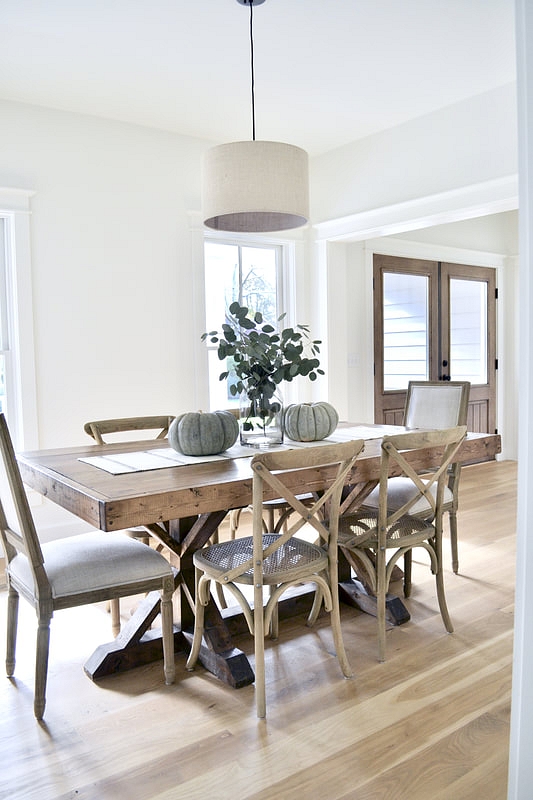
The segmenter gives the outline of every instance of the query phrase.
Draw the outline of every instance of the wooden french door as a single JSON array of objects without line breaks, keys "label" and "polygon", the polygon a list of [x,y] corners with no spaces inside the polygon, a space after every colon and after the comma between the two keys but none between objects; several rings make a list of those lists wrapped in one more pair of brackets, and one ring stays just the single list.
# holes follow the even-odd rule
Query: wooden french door
[{"label": "wooden french door", "polygon": [[496,270],[489,268],[387,256],[375,254],[374,259],[374,308],[375,422],[390,424],[401,424],[408,380],[469,380],[471,384],[467,429],[480,432],[496,432]]}]

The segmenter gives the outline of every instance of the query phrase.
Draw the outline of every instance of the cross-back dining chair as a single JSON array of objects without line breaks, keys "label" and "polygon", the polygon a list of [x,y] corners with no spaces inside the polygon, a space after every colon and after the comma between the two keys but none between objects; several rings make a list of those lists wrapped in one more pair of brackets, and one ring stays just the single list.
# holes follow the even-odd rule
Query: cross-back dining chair
[{"label": "cross-back dining chair", "polygon": [[171,684],[175,677],[172,602],[174,579],[173,570],[162,555],[144,544],[121,533],[91,532],[41,544],[37,534],[4,415],[0,413],[0,532],[7,563],[6,572],[8,587],[6,672],[9,677],[14,676],[19,596],[23,596],[35,608],[38,624],[35,672],[34,710],[36,719],[41,720],[44,714],[49,651],[50,625],[54,611],[155,590],[160,591],[165,683]]},{"label": "cross-back dining chair", "polygon": [[[378,629],[378,661],[385,661],[386,609],[386,598],[393,570],[402,555],[409,564],[404,573],[404,596],[409,597],[411,589],[410,559],[413,548],[422,548],[429,553],[431,569],[435,575],[438,604],[445,627],[449,633],[453,630],[445,599],[442,557],[442,519],[447,473],[466,434],[466,425],[440,430],[414,432],[382,437],[381,462],[377,506],[367,506],[366,499],[354,514],[346,513],[341,516],[339,527],[339,545],[350,563],[369,591],[376,596]],[[407,452],[429,447],[441,449],[442,454],[439,464],[431,471],[419,476],[406,457]],[[390,506],[389,473],[394,466],[403,480],[403,494],[401,499],[396,495],[394,506]],[[350,498],[344,500],[344,507],[349,506]],[[429,505],[431,516],[426,512]]]},{"label": "cross-back dining chair", "polygon": [[168,415],[158,416],[147,416],[100,420],[87,422],[84,426],[84,431],[94,439],[98,445],[107,443],[105,437],[112,434],[146,431],[157,431],[157,434],[150,438],[159,439],[164,439],[168,434],[168,429],[175,416]]},{"label": "cross-back dining chair", "polygon": [[[404,410],[403,425],[409,428],[441,429],[467,424],[470,383],[457,381],[409,381]],[[453,572],[458,573],[458,555],[457,515],[459,504],[459,484],[461,472],[461,463],[457,462],[450,464],[448,478],[444,492],[443,511],[448,513]],[[404,490],[404,478],[391,478],[388,485],[389,506],[402,501]],[[378,501],[377,489],[367,500],[367,504],[376,506]],[[433,510],[428,504],[427,511],[430,517]]]},{"label": "cross-back dining chair", "polygon": [[[207,547],[194,553],[196,591],[194,637],[186,669],[192,669],[199,655],[204,627],[204,609],[210,599],[211,582],[224,586],[241,606],[250,631],[254,637],[256,705],[258,718],[266,715],[264,640],[266,630],[276,639],[278,630],[277,605],[280,597],[290,587],[308,582],[316,584],[314,600],[308,621],[312,625],[316,620],[323,600],[330,617],[336,651],[343,674],[351,678],[352,673],[345,651],[341,632],[338,594],[337,539],[340,498],[349,474],[364,445],[363,439],[342,444],[317,446],[307,449],[257,454],[252,460],[253,480],[253,534]],[[328,486],[311,508],[303,504],[290,488],[291,471],[309,469],[310,482],[318,469],[328,469]],[[265,490],[271,490],[294,510],[288,528],[281,533],[263,532],[263,503]],[[305,525],[312,534],[312,542],[297,536]],[[269,587],[269,596],[264,604],[263,587]],[[253,587],[247,598],[243,586]],[[327,509],[328,523],[324,521],[323,509]]]},{"label": "cross-back dining chair", "polygon": [[[84,430],[90,436],[100,445],[109,443],[109,436],[116,434],[133,433],[151,431],[156,432],[151,438],[158,440],[166,438],[169,427],[174,417],[169,415],[160,415],[158,416],[148,416],[98,420],[85,423]],[[111,623],[113,635],[117,636],[121,629],[120,609],[120,602],[118,598],[110,601]],[[125,530],[128,535],[141,541],[147,545],[150,540],[150,532],[143,525]]]},{"label": "cross-back dining chair", "polygon": [[[470,382],[464,381],[437,381],[433,382],[410,381],[407,392],[403,424],[410,428],[445,428],[467,424]],[[458,573],[458,552],[457,515],[459,503],[459,485],[462,463],[454,462],[449,467],[447,484],[444,491],[443,511],[448,513],[452,559],[452,568],[454,573]]]}]

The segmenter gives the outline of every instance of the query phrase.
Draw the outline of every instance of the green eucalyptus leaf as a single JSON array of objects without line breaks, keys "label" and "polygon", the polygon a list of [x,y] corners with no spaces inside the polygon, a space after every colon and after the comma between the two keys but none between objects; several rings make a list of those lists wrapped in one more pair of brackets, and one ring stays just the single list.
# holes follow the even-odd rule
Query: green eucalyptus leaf
[{"label": "green eucalyptus leaf", "polygon": [[[318,374],[323,375],[324,371],[320,369],[318,356],[320,340],[310,340],[309,325],[298,325],[278,331],[268,322],[264,323],[263,313],[233,302],[229,307],[225,320],[221,327],[222,333],[214,331],[202,334],[202,341],[209,339],[211,344],[216,345],[219,361],[228,360],[227,369],[220,374],[220,380],[226,380],[232,375],[239,379],[231,382],[228,388],[231,396],[241,394],[245,389],[255,409],[253,416],[258,416],[257,410],[265,420],[273,414],[271,399],[277,385],[284,381],[290,382],[298,375],[316,380]],[[286,317],[284,312],[278,319],[280,323]]]}]

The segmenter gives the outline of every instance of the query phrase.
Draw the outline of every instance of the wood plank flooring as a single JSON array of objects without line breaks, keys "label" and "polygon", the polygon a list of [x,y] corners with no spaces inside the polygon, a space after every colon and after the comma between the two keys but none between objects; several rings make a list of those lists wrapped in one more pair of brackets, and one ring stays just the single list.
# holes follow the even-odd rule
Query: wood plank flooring
[{"label": "wood plank flooring", "polygon": [[[110,638],[110,619],[101,606],[58,612],[53,621],[45,724],[39,725],[33,717],[33,664],[36,627],[33,611],[21,600],[16,678],[0,680],[0,798],[15,800],[231,800],[449,800],[502,800],[506,797],[513,628],[516,463],[492,462],[463,469],[459,523],[460,575],[451,574],[449,546],[445,543],[447,599],[456,632],[447,635],[438,612],[433,579],[425,562],[413,564],[413,595],[407,602],[412,621],[387,631],[387,662],[378,665],[374,618],[343,606],[343,635],[356,678],[344,680],[332,651],[332,639],[326,615],[310,630],[301,617],[282,624],[278,643],[267,642],[267,720],[256,720],[253,685],[237,691],[225,686],[201,668],[187,674],[184,654],[176,655],[177,684],[164,686],[161,662],[93,683],[83,674],[83,663],[96,645]],[[5,653],[5,592],[0,592],[1,646]],[[253,650],[248,636],[237,642],[248,654]]]}]

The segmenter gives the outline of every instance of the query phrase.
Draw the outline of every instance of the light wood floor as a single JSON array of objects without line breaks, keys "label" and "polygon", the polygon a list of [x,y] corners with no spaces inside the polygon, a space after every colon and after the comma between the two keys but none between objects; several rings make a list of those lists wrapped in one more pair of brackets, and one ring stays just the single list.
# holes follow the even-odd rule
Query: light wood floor
[{"label": "light wood floor", "polygon": [[[437,609],[433,580],[426,565],[414,564],[410,623],[389,630],[386,663],[376,663],[375,619],[348,607],[343,607],[343,627],[348,654],[356,674],[354,680],[344,680],[334,656],[326,617],[310,630],[298,619],[282,625],[280,642],[267,645],[267,721],[256,720],[253,686],[238,690],[228,689],[200,667],[193,673],[185,672],[185,656],[177,654],[177,683],[172,687],[163,686],[161,662],[93,683],[83,673],[82,664],[97,644],[109,639],[109,618],[100,606],[57,613],[53,621],[47,709],[43,726],[32,717],[35,618],[22,599],[16,680],[0,680],[0,797],[12,800],[198,800],[202,798],[272,800],[450,800],[504,800],[506,793],[512,659],[516,464],[492,462],[463,469],[460,517],[460,575],[451,574],[448,546],[446,588],[455,634],[446,635]],[[3,644],[5,640],[5,592],[0,593]],[[250,640],[245,637],[237,644],[250,653]]]}]

